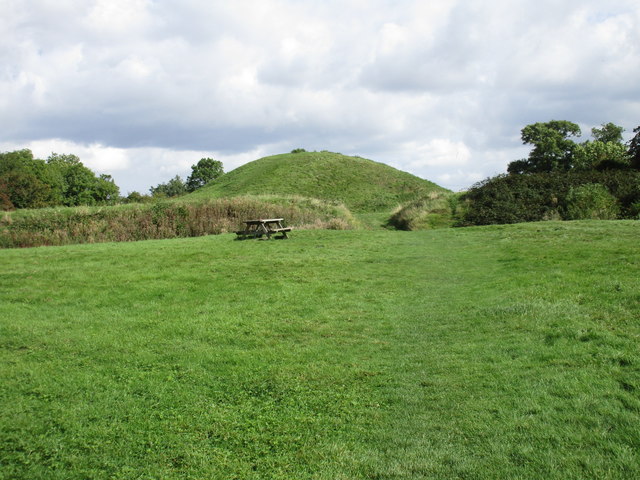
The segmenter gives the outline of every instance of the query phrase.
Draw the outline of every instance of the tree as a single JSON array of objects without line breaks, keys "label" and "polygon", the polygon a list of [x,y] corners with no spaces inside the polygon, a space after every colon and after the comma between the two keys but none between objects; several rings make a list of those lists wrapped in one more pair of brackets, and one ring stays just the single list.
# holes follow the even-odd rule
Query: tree
[{"label": "tree", "polygon": [[611,141],[605,142],[596,140],[592,142],[588,141],[578,145],[574,153],[574,168],[578,170],[599,170],[626,169],[630,168],[630,157],[624,144]]},{"label": "tree", "polygon": [[3,208],[35,208],[59,205],[73,206],[112,203],[119,199],[119,190],[110,175],[97,175],[84,165],[76,155],[52,153],[46,160],[34,159],[31,151],[25,149],[12,152],[0,153],[0,185]]},{"label": "tree", "polygon": [[568,137],[580,136],[581,130],[577,124],[563,120],[553,120],[548,122],[528,125],[521,130],[521,137],[524,144],[532,145],[533,149],[530,153],[528,159],[514,162],[508,166],[509,173],[529,173],[563,171],[571,169],[573,156],[576,146],[575,142]]},{"label": "tree", "polygon": [[90,205],[113,203],[119,198],[119,189],[110,175],[101,174],[98,178],[94,172],[85,166],[76,155],[52,153],[47,159],[47,164],[55,174],[59,177],[62,184],[62,203],[67,206]]},{"label": "tree", "polygon": [[635,169],[640,170],[640,126],[633,129],[635,136],[628,142],[628,154],[630,157],[631,166]]},{"label": "tree", "polygon": [[8,199],[13,207],[18,208],[39,208],[49,206],[50,202],[51,191],[50,187],[42,182],[33,174],[24,170],[14,170],[5,174],[0,177],[0,194]]},{"label": "tree", "polygon": [[209,158],[202,158],[196,165],[192,165],[192,174],[187,178],[186,185],[187,192],[192,192],[224,174],[222,162]]},{"label": "tree", "polygon": [[119,188],[111,176],[106,174],[100,174],[96,180],[96,184],[94,188],[94,198],[98,203],[107,204],[114,204],[119,198]]},{"label": "tree", "polygon": [[602,124],[600,128],[595,127],[591,130],[593,138],[597,141],[604,143],[609,143],[622,144],[623,139],[622,134],[625,129],[610,122],[606,124]]},{"label": "tree", "polygon": [[155,197],[173,197],[183,195],[187,192],[186,186],[184,182],[180,176],[176,175],[173,179],[170,180],[166,183],[162,183],[155,187],[151,187],[150,190],[151,194]]}]

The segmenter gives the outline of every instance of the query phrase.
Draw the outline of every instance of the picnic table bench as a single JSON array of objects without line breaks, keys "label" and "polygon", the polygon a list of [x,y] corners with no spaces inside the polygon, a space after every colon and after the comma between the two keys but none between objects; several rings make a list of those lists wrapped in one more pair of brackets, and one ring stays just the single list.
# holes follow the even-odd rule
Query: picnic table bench
[{"label": "picnic table bench", "polygon": [[255,238],[261,238],[263,235],[270,239],[272,235],[279,234],[281,236],[273,238],[288,238],[287,233],[291,231],[292,227],[284,227],[282,224],[284,218],[276,218],[272,219],[258,219],[245,221],[245,230],[237,231],[236,234],[238,239]]}]

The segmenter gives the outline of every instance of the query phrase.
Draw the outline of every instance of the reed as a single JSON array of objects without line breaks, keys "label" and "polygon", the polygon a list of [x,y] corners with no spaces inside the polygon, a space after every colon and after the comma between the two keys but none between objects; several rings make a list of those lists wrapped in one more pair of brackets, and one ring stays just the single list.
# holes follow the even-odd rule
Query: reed
[{"label": "reed", "polygon": [[119,242],[186,237],[192,237],[237,231],[242,225],[244,220],[251,218],[283,217],[288,225],[298,228],[350,229],[356,226],[357,222],[346,207],[338,203],[298,197],[256,196],[242,196],[240,197],[214,199],[186,202],[165,201],[151,204],[134,204],[111,207],[87,207],[28,210],[5,213],[0,217],[0,248],[28,247],[85,243]]}]

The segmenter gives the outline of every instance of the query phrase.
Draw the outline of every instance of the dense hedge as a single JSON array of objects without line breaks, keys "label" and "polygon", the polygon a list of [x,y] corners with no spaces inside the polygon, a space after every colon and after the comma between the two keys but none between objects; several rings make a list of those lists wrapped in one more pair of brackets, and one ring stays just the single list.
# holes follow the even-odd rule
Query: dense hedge
[{"label": "dense hedge", "polygon": [[511,175],[500,175],[485,180],[476,184],[464,195],[465,211],[462,224],[469,225],[502,224],[536,221],[551,219],[570,219],[570,192],[586,184],[598,184],[604,186],[617,201],[618,218],[637,218],[640,213],[640,172],[629,170],[612,170],[559,173],[546,173]]}]

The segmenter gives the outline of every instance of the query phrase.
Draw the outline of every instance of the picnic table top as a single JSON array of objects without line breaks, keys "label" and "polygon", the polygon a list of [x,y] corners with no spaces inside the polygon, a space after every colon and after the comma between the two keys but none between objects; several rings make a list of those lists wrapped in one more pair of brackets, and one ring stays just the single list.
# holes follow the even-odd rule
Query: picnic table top
[{"label": "picnic table top", "polygon": [[250,224],[273,223],[275,223],[280,222],[284,220],[283,218],[275,218],[273,219],[261,219],[247,220],[243,223]]}]

